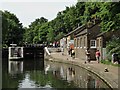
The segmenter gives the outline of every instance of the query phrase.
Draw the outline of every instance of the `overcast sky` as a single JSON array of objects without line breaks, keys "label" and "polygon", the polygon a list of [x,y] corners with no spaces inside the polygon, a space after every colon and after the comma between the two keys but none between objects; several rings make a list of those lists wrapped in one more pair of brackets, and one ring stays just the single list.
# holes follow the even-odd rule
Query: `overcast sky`
[{"label": "overcast sky", "polygon": [[54,19],[59,11],[65,10],[66,6],[71,6],[76,4],[77,2],[77,0],[21,0],[17,1],[13,0],[1,0],[0,3],[0,9],[2,10],[6,10],[10,11],[10,12],[15,14],[19,19],[22,24],[23,22],[23,26],[26,27],[37,18],[44,17],[49,20],[49,21]]}]

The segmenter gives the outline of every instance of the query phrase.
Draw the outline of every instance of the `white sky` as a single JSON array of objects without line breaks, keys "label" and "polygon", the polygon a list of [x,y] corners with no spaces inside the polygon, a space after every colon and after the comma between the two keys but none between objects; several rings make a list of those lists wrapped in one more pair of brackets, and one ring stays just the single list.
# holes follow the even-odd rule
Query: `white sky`
[{"label": "white sky", "polygon": [[59,11],[65,10],[66,6],[71,6],[76,4],[77,2],[77,0],[22,0],[16,1],[18,0],[14,1],[16,0],[1,0],[0,3],[0,10],[5,10],[10,11],[10,12],[15,14],[19,19],[22,24],[23,22],[23,26],[25,27],[29,27],[27,26],[36,19],[42,17],[44,17],[49,20],[49,21],[54,19]]}]

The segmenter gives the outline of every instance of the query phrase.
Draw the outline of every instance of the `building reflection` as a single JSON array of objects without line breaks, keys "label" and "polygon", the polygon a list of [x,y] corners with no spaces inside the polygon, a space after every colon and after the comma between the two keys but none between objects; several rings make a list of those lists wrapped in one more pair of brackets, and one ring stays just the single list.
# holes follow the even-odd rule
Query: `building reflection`
[{"label": "building reflection", "polygon": [[66,71],[61,65],[60,70],[60,75],[62,79],[66,80]]},{"label": "building reflection", "polygon": [[16,61],[10,61],[9,59],[8,64],[8,71],[11,75],[20,74],[18,73],[23,73],[24,71],[37,70],[44,70],[44,60],[30,60]]},{"label": "building reflection", "polygon": [[55,70],[54,73],[54,74],[56,78],[60,78],[60,71],[59,70]]},{"label": "building reflection", "polygon": [[89,75],[87,77],[87,88],[95,88],[95,79],[91,77],[93,76]]},{"label": "building reflection", "polygon": [[58,77],[63,79],[64,80],[65,80],[70,83],[72,83],[72,82],[76,85],[81,88],[89,88],[87,89],[91,88],[93,89],[94,88],[102,88],[100,87],[104,88],[108,88],[102,80],[97,77],[97,76],[86,70],[82,68],[76,66],[64,64],[57,63],[53,62],[55,63],[50,62],[46,62],[46,65],[50,64],[48,65],[52,66],[48,69],[51,71],[52,71],[54,76],[58,78]]},{"label": "building reflection", "polygon": [[67,72],[67,81],[70,82],[74,80],[75,76],[75,69],[71,67],[68,67]]},{"label": "building reflection", "polygon": [[27,60],[28,59],[24,60],[23,64],[24,62],[23,67],[23,71],[27,71],[36,70],[44,70],[44,59],[40,58],[41,59],[33,59],[29,60],[31,59]]},{"label": "building reflection", "polygon": [[8,70],[11,75],[22,73],[23,73],[23,61],[9,61],[9,66],[8,67],[9,69]]}]

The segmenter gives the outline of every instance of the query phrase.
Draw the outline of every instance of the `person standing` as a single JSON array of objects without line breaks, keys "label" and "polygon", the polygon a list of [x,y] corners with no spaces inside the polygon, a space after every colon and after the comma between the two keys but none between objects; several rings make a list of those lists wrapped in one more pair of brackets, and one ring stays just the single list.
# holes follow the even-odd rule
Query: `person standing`
[{"label": "person standing", "polygon": [[87,49],[85,52],[86,56],[86,59],[85,64],[86,62],[90,63],[90,51]]},{"label": "person standing", "polygon": [[96,52],[96,58],[99,64],[100,60],[100,53],[98,49]]},{"label": "person standing", "polygon": [[112,63],[116,62],[115,61],[115,53],[113,53],[112,56]]},{"label": "person standing", "polygon": [[73,48],[72,51],[71,57],[75,58],[75,50]]},{"label": "person standing", "polygon": [[70,48],[68,48],[68,55],[70,55]]}]

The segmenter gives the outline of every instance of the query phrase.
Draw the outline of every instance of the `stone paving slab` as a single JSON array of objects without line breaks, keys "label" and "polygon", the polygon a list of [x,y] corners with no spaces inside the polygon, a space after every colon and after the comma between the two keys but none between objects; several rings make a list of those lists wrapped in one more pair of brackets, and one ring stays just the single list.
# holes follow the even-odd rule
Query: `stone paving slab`
[{"label": "stone paving slab", "polygon": [[[61,52],[53,52],[55,53],[51,53],[51,59],[48,60],[50,60],[60,62],[68,63],[72,64],[77,65],[90,71],[94,73],[100,77],[102,79],[112,88],[118,88],[118,76],[119,72],[118,74],[118,68],[120,71],[120,68],[118,67],[113,66],[109,65],[101,64],[102,63],[97,63],[97,61],[92,61],[89,63],[85,63],[87,64],[83,63],[86,61],[82,60],[81,60],[77,58],[74,59],[68,55],[66,55],[64,54],[63,56]],[[105,68],[108,68],[109,72],[105,72],[105,70],[104,72]]]}]

